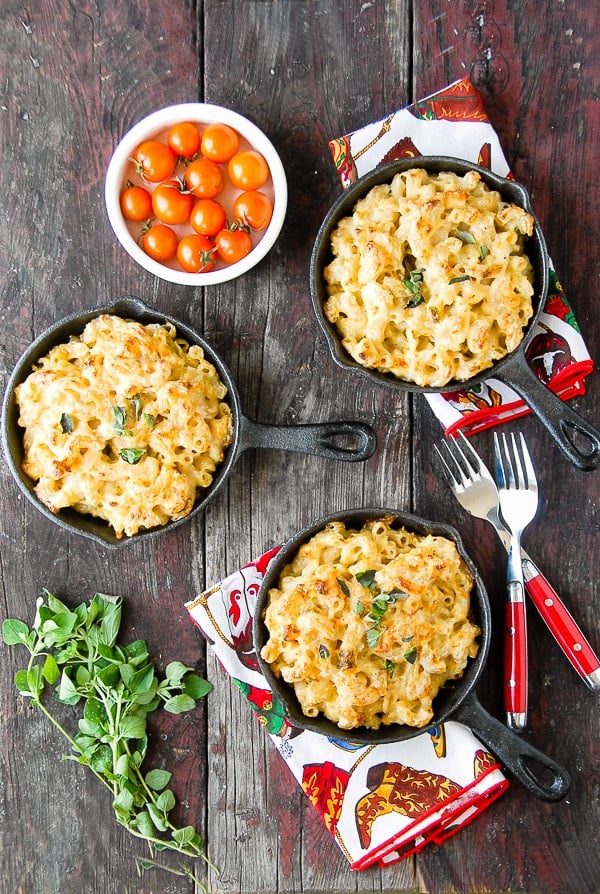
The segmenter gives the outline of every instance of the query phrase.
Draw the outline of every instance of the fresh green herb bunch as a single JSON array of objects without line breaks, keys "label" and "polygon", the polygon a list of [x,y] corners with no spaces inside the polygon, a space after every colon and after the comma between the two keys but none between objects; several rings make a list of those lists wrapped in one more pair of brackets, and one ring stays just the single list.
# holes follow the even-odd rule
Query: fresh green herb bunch
[{"label": "fresh green herb bunch", "polygon": [[[138,640],[124,646],[116,644],[121,622],[122,598],[97,593],[88,604],[82,603],[71,609],[46,590],[45,598],[38,598],[34,623],[31,629],[22,620],[6,619],[2,626],[3,641],[8,645],[24,645],[30,656],[26,669],[17,671],[15,681],[18,691],[40,709],[69,742],[75,754],[66,757],[88,767],[112,793],[116,820],[134,835],[147,841],[151,851],[168,849],[188,857],[206,859],[201,838],[192,825],[177,829],[169,817],[177,801],[168,786],[172,774],[164,769],[145,770],[142,766],[148,748],[147,717],[162,705],[167,712],[177,714],[191,710],[213,687],[181,662],[172,662],[166,667],[164,679],[159,681],[144,641]],[[84,704],[76,735],[71,736],[51,712],[43,700],[47,690],[53,690],[57,701],[66,705]],[[189,870],[180,873],[193,876]]]}]

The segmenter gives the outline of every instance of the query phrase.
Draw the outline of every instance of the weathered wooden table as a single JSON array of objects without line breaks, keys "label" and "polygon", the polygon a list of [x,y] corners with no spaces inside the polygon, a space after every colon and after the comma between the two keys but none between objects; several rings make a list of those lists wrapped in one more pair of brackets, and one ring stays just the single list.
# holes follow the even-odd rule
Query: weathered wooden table
[{"label": "weathered wooden table", "polygon": [[[217,871],[200,869],[210,892],[454,891],[598,892],[600,885],[600,729],[597,694],[587,689],[567,663],[537,614],[530,610],[530,723],[526,738],[564,764],[572,774],[572,790],[560,804],[538,802],[517,783],[472,824],[448,842],[388,869],[353,873],[240,696],[211,656],[183,606],[186,600],[321,515],[352,506],[386,504],[457,524],[481,570],[499,623],[502,610],[505,558],[492,530],[462,514],[432,465],[432,445],[441,437],[439,424],[424,400],[379,389],[335,366],[315,323],[309,297],[308,268],[312,244],[321,219],[340,188],[326,142],[468,75],[479,89],[516,177],[528,185],[550,249],[593,358],[600,355],[598,203],[600,154],[600,26],[597,3],[527,3],[378,0],[217,0],[108,3],[4,0],[0,14],[1,230],[1,369],[3,380],[32,339],[61,316],[131,293],[201,329],[234,373],[246,414],[269,424],[356,418],[374,425],[380,442],[376,454],[365,464],[344,464],[298,454],[263,451],[244,454],[206,514],[149,543],[112,551],[60,531],[24,501],[2,462],[0,495],[2,616],[31,620],[36,598],[44,587],[74,603],[99,591],[124,595],[126,635],[145,638],[159,666],[177,658],[196,667],[214,683],[214,691],[197,711],[166,720],[152,732],[153,760],[173,769],[184,821],[200,827]],[[103,179],[110,154],[122,134],[143,115],[171,103],[198,100],[226,105],[246,115],[266,131],[282,155],[289,182],[289,207],[282,235],[266,260],[239,281],[204,289],[172,286],[140,270],[116,242],[103,207]],[[2,646],[0,813],[1,847],[0,889],[8,894],[193,892],[191,880],[151,868],[138,877],[135,860],[143,846],[115,823],[109,796],[87,770],[60,759],[66,746],[42,716],[19,700],[12,679],[20,659]],[[539,516],[526,535],[526,544],[600,650],[599,472],[580,472],[562,457],[537,419],[529,415],[521,424],[537,461],[542,498]],[[479,696],[490,712],[502,717],[499,678],[501,645],[496,637]],[[590,421],[600,420],[600,387],[595,373],[574,406]],[[476,446],[491,457],[490,432],[476,436]]]}]

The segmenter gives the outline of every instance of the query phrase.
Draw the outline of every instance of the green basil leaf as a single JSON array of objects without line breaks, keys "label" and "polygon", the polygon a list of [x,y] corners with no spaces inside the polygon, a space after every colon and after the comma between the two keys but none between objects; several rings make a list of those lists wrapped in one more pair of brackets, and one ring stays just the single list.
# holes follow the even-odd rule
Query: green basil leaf
[{"label": "green basil leaf", "polygon": [[144,455],[146,455],[147,449],[131,448],[123,448],[117,453],[122,460],[131,465],[135,465],[140,462]]},{"label": "green basil leaf", "polygon": [[3,640],[6,645],[25,644],[29,633],[29,628],[23,621],[16,619],[5,619],[2,625],[2,634]]},{"label": "green basil leaf", "polygon": [[130,715],[122,719],[119,731],[122,738],[139,739],[145,735],[146,729],[146,720],[145,716]]},{"label": "green basil leaf", "polygon": [[183,713],[192,710],[195,706],[195,700],[186,694],[181,694],[167,700],[164,705],[164,709],[170,713],[177,714]]},{"label": "green basil leaf", "polygon": [[471,277],[467,274],[463,274],[465,275],[461,275],[451,278],[448,282],[448,284],[455,284],[463,282],[471,279]]},{"label": "green basil leaf", "polygon": [[376,585],[375,582],[375,570],[369,570],[362,572],[358,572],[355,576],[357,581],[364,587],[368,589],[372,588]]},{"label": "green basil leaf", "polygon": [[374,627],[369,629],[366,633],[366,637],[367,645],[371,648],[375,648],[379,643],[384,632]]},{"label": "green basil leaf", "polygon": [[175,797],[172,791],[167,788],[165,791],[161,792],[156,801],[156,804],[158,808],[166,813],[168,813],[175,807],[176,801]]},{"label": "green basil leaf", "polygon": [[167,786],[173,776],[170,772],[163,769],[152,769],[146,774],[145,779],[146,784],[154,791],[162,791]]},{"label": "green basil leaf", "polygon": [[60,417],[60,422],[61,430],[63,434],[72,434],[74,430],[74,424],[72,415],[68,413],[62,413]]},{"label": "green basil leaf", "polygon": [[60,677],[60,671],[55,659],[51,653],[47,653],[42,670],[44,678],[51,686],[58,681]]},{"label": "green basil leaf", "polygon": [[415,663],[417,655],[417,647],[413,647],[406,651],[403,656],[408,663],[413,664]]},{"label": "green basil leaf", "polygon": [[211,683],[194,673],[189,673],[184,677],[183,684],[183,689],[185,694],[186,694],[195,700],[202,698],[212,691],[213,687]]}]

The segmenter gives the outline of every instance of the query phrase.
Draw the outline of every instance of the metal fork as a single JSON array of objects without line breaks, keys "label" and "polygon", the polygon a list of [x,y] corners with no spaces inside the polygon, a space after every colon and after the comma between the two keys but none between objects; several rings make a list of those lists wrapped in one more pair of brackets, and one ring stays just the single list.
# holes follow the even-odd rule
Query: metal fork
[{"label": "metal fork", "polygon": [[[460,504],[473,516],[486,520],[493,525],[503,545],[508,553],[511,537],[498,514],[498,490],[491,473],[479,455],[462,432],[458,432],[459,438],[452,437],[442,442],[443,452],[435,446],[445,478]],[[521,548],[522,566],[527,592],[538,611],[570,663],[590,689],[600,690],[600,660],[562,600],[525,550]]]},{"label": "metal fork", "polygon": [[519,448],[515,436],[511,434],[510,446],[504,433],[501,439],[494,432],[495,471],[498,484],[499,505],[502,521],[512,534],[508,555],[506,627],[505,650],[505,698],[507,709],[507,725],[516,731],[523,731],[527,721],[527,679],[528,675],[527,654],[527,640],[524,579],[521,558],[521,534],[535,516],[538,506],[538,490],[534,468],[521,432]]}]

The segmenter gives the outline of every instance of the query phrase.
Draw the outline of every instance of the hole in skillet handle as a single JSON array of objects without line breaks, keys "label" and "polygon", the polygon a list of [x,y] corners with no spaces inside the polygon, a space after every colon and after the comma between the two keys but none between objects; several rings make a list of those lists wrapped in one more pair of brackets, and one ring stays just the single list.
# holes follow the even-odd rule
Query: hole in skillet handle
[{"label": "hole in skillet handle", "polygon": [[550,757],[529,743],[490,714],[483,708],[474,694],[470,694],[469,698],[460,705],[453,718],[465,723],[491,750],[508,771],[531,793],[540,799],[549,802],[555,802],[564,798],[570,790],[571,780],[567,771]]}]

